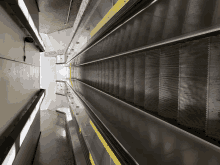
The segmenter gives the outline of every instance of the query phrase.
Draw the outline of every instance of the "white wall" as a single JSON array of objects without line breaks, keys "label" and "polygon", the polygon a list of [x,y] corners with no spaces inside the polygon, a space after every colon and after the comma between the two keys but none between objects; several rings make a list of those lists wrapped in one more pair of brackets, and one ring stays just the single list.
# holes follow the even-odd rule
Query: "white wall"
[{"label": "white wall", "polygon": [[44,89],[46,89],[46,94],[41,106],[41,110],[45,110],[48,109],[49,105],[51,104],[52,100],[56,100],[56,65],[56,58],[54,57],[45,57],[43,52],[42,54],[41,52],[41,60],[40,79],[40,87]]},{"label": "white wall", "polygon": [[43,52],[42,54],[41,52],[41,85],[40,83],[41,88],[46,89],[46,93],[44,101],[43,101],[41,106],[41,110],[45,110],[47,109],[51,110],[55,110],[60,107],[68,107],[68,102],[66,96],[64,96],[56,95],[56,83],[57,77],[60,78],[64,78],[65,76],[62,71],[62,70],[64,67],[60,65],[56,65],[56,58],[54,57],[45,57]]},{"label": "white wall", "polygon": [[[21,29],[12,19],[5,11],[1,5],[0,8],[0,68],[0,113],[1,111],[0,120],[0,135],[8,125],[13,119],[22,109],[26,104],[31,97],[39,90],[40,86],[39,72],[40,58],[40,54],[38,49],[32,44],[27,44],[26,49],[27,54],[26,63],[22,63],[24,54],[23,49],[24,44],[23,39],[25,37],[25,33]],[[17,62],[8,60],[9,59],[18,61]],[[1,59],[5,57],[7,59]],[[32,65],[28,65],[28,63]]]},{"label": "white wall", "polygon": [[65,80],[68,76],[68,68],[66,67],[63,66],[65,65],[56,65],[56,68],[57,80]]}]

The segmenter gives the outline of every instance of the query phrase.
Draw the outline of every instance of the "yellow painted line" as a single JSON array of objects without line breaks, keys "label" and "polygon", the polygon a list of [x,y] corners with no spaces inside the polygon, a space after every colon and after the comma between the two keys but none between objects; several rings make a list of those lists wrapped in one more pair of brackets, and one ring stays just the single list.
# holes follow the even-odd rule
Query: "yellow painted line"
[{"label": "yellow painted line", "polygon": [[70,68],[69,66],[70,70],[70,78],[69,78],[72,86],[73,88],[73,84],[71,78],[71,62],[70,64]]},{"label": "yellow painted line", "polygon": [[89,155],[90,161],[92,165],[95,165],[94,161],[91,155],[91,152]]},{"label": "yellow painted line", "polygon": [[79,132],[81,133],[81,128],[79,128]]},{"label": "yellow painted line", "polygon": [[96,26],[91,32],[90,35],[91,37],[95,35],[110,19],[124,6],[125,6],[125,4],[130,0],[118,0],[117,2],[108,12],[103,18]]},{"label": "yellow painted line", "polygon": [[90,119],[90,123],[97,135],[102,143],[106,150],[109,154],[112,159],[116,165],[121,165],[121,164],[113,152],[108,145],[104,139],[95,126],[91,120]]}]

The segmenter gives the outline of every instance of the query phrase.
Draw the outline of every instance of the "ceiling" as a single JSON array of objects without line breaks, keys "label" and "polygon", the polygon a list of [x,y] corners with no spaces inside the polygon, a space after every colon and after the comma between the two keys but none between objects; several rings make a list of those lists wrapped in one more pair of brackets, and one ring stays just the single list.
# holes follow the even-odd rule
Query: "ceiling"
[{"label": "ceiling", "polygon": [[[90,33],[108,12],[112,7],[118,0],[89,0],[89,4],[85,11],[81,20],[78,28],[75,35],[73,37],[73,32],[69,33],[68,29],[71,31],[71,27],[73,27],[74,22],[78,13],[82,0],[72,0],[70,11],[69,21],[66,26],[65,24],[67,20],[68,13],[71,0],[38,0],[39,10],[40,10],[39,15],[39,32],[48,34],[53,40],[57,40],[57,43],[62,43],[61,46],[57,45],[56,48],[63,49],[65,45],[66,50],[71,40],[71,45],[69,48],[75,52],[70,54],[73,55],[66,57],[69,59],[81,49],[83,45],[87,43],[87,41],[91,38]],[[62,33],[63,37],[60,37]]]},{"label": "ceiling", "polygon": [[70,3],[71,0],[38,0],[39,10],[40,10],[39,17],[39,32],[42,33],[50,33],[72,27],[74,23],[76,17],[80,6],[82,1],[83,0],[72,0],[69,19],[68,23],[65,26],[67,19]]}]

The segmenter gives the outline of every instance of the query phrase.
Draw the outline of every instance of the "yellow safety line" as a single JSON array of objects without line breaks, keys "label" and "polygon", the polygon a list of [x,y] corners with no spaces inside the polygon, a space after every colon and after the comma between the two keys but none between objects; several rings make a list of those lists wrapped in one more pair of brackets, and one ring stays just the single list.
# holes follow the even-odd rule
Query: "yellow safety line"
[{"label": "yellow safety line", "polygon": [[97,135],[102,143],[106,150],[109,154],[112,159],[116,165],[121,165],[121,164],[113,152],[108,145],[104,139],[95,126],[91,120],[90,119],[90,123]]},{"label": "yellow safety line", "polygon": [[70,68],[69,66],[70,70],[70,78],[69,78],[72,86],[73,88],[73,84],[71,78],[71,62],[70,64]]},{"label": "yellow safety line", "polygon": [[[121,165],[121,164],[115,155],[106,142],[95,126],[91,120],[90,119],[90,123],[97,135],[102,143],[106,150],[109,154],[112,159],[116,165]],[[92,164],[92,165],[96,165],[95,164],[92,158],[91,153],[90,155],[90,160]],[[71,62],[70,64],[70,81],[72,86],[73,86],[71,78]],[[81,133],[81,128],[79,128],[79,132]]]},{"label": "yellow safety line", "polygon": [[94,165],[95,165],[94,161],[91,155],[91,152],[89,156],[91,164]]},{"label": "yellow safety line", "polygon": [[95,35],[110,19],[126,4],[129,0],[118,0],[117,2],[108,12],[103,18],[96,26],[91,32],[90,35],[91,37]]}]

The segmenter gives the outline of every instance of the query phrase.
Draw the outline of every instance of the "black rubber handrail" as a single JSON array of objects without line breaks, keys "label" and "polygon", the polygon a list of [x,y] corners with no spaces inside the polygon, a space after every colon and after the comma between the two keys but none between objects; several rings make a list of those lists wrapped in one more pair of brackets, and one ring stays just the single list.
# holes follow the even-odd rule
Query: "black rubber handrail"
[{"label": "black rubber handrail", "polygon": [[[29,108],[28,109],[23,115],[16,125],[15,126],[12,132],[6,137],[1,145],[0,150],[0,164],[2,164],[8,153],[15,142],[15,141],[20,134],[23,128],[31,115],[40,99],[43,94],[44,92],[45,94],[45,89],[40,89],[39,92],[37,92],[35,96],[36,98]],[[2,139],[5,137],[0,136],[0,139]]]},{"label": "black rubber handrail", "polygon": [[86,108],[85,109],[90,118],[97,128],[100,133],[103,137],[107,143],[108,145],[114,153],[122,165],[137,165],[137,163],[133,159],[123,148],[118,142],[112,135],[105,127],[100,120],[94,113],[86,103],[84,99],[66,82],[66,84],[68,84],[76,95],[79,98]]}]

